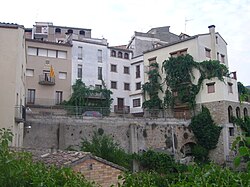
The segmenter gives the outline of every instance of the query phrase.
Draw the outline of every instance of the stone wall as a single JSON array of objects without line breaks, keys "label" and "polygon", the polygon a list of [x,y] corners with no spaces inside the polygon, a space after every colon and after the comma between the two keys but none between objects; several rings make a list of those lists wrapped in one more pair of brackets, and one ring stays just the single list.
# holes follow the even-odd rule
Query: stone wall
[{"label": "stone wall", "polygon": [[[173,119],[173,118],[166,119],[162,118],[160,119],[138,118],[97,118],[85,117],[80,119],[68,117],[50,116],[33,116],[31,115],[27,117],[27,122],[31,125],[31,129],[25,129],[24,146],[27,147],[65,149],[71,147],[79,149],[81,145],[82,138],[89,140],[92,138],[94,132],[100,130],[113,137],[115,141],[119,143],[121,147],[125,149],[128,153],[132,151],[132,144],[136,143],[135,148],[138,150],[133,150],[133,152],[137,151],[141,151],[149,149],[156,149],[171,152],[176,151],[176,156],[179,157],[181,148],[186,144],[190,142],[195,142],[192,134],[188,127],[189,121]],[[131,124],[134,124],[134,128],[136,128],[136,134],[133,135],[133,142],[131,142]],[[173,149],[173,144],[175,145]]]}]

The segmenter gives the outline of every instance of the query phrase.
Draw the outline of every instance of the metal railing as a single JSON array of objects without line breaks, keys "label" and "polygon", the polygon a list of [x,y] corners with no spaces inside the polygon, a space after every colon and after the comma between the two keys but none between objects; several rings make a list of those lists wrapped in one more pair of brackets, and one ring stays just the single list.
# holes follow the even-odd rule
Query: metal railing
[{"label": "metal railing", "polygon": [[114,108],[114,112],[120,114],[126,114],[130,113],[130,106],[125,106],[121,107],[117,105],[115,105]]},{"label": "metal railing", "polygon": [[53,77],[48,76],[50,75],[44,74],[43,75],[39,75],[39,84],[44,85],[55,85],[55,78]]}]

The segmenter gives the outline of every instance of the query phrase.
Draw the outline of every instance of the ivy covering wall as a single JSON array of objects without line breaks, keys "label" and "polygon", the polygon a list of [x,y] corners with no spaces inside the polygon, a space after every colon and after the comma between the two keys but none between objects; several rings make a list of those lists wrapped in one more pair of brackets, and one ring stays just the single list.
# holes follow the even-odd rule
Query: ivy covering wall
[{"label": "ivy covering wall", "polygon": [[[219,80],[224,81],[223,76],[228,76],[228,68],[217,60],[213,60],[200,62],[196,62],[191,55],[187,54],[176,57],[171,57],[163,62],[162,67],[162,71],[165,76],[162,81],[159,73],[158,64],[151,64],[156,68],[151,70],[147,73],[150,80],[143,85],[143,89],[144,93],[149,95],[149,100],[146,100],[143,104],[143,108],[159,108],[174,107],[178,103],[187,104],[190,108],[194,108],[196,104],[196,96],[199,92],[201,88],[202,84],[205,79],[211,79],[217,77]],[[163,99],[161,100],[158,95],[159,91],[163,91],[161,87],[166,86],[165,95]],[[200,76],[195,78],[194,74],[195,69],[199,72]],[[195,85],[194,81],[195,79],[199,79]]]}]

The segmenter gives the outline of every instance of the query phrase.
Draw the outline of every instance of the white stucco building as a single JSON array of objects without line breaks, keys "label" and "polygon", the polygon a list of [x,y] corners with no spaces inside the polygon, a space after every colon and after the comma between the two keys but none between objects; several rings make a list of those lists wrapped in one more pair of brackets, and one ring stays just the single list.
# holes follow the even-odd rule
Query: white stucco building
[{"label": "white stucco building", "polygon": [[132,56],[132,51],[131,51],[127,49],[123,46],[119,46],[115,47],[109,47],[108,58],[108,67],[107,71],[108,77],[108,82],[107,87],[114,93],[112,94],[113,102],[111,107],[111,111],[117,114],[126,114],[130,113],[130,100],[129,96],[131,91],[131,71],[130,60]]}]

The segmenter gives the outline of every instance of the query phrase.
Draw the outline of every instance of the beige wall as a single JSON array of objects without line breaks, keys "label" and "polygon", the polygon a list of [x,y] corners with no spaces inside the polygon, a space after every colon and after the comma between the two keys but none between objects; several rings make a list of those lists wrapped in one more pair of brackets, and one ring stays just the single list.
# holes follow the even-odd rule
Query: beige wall
[{"label": "beige wall", "polygon": [[15,109],[16,105],[25,105],[25,76],[26,62],[25,49],[24,30],[22,26],[14,25],[9,24],[8,26],[0,26],[0,56],[1,54],[0,63],[0,67],[1,71],[0,78],[1,89],[0,96],[1,103],[0,108],[0,128],[8,128],[12,130],[14,137],[12,145],[15,146],[21,146],[23,139],[23,123],[19,123],[15,122]]},{"label": "beige wall", "polygon": [[[50,57],[46,57],[31,55],[27,54],[27,69],[31,69],[35,71],[33,76],[27,76],[27,84],[26,88],[28,94],[28,89],[35,89],[35,104],[42,105],[52,105],[55,103],[56,95],[56,91],[63,91],[63,100],[69,100],[71,93],[71,46],[68,45],[37,41],[33,40],[26,40],[27,50],[30,47],[42,49],[49,49],[53,50],[66,51],[67,54],[66,59],[56,58]],[[55,85],[43,85],[39,84],[39,75],[43,75],[43,70],[50,70],[50,64],[54,68],[55,76]],[[66,73],[66,79],[59,79],[59,72]],[[46,65],[46,61],[50,63]]]},{"label": "beige wall", "polygon": [[[148,59],[156,57],[156,61],[159,65],[159,72],[161,76],[163,81],[165,77],[165,73],[161,72],[163,62],[170,57],[170,53],[184,49],[187,49],[187,53],[193,57],[195,61],[200,62],[205,60],[209,60],[205,54],[205,48],[212,49],[211,38],[209,34],[204,34],[192,39],[179,43],[163,48],[153,51],[144,54],[144,65],[149,67],[149,61]],[[225,100],[237,102],[238,101],[238,97],[237,80],[225,77],[225,81],[223,82],[217,79],[208,80],[204,80],[203,85],[199,93],[196,98],[197,103],[201,103],[210,102],[221,100]],[[227,55],[227,49],[226,44],[219,34],[215,34],[218,38],[217,41],[219,41],[215,45],[215,54],[219,53],[219,60],[221,60],[221,54],[225,56],[225,65],[228,66]],[[208,94],[206,84],[210,82],[215,82],[215,93]],[[194,84],[198,84],[197,83],[200,76],[199,71],[195,70],[193,71],[195,77]],[[228,83],[232,83],[233,87],[233,93],[229,93],[228,88]],[[145,82],[149,81],[148,80],[148,76],[145,72]],[[164,97],[164,93],[159,92],[159,96],[162,98]],[[166,90],[166,86],[164,84],[163,90]],[[212,60],[212,53],[211,58]]]}]

